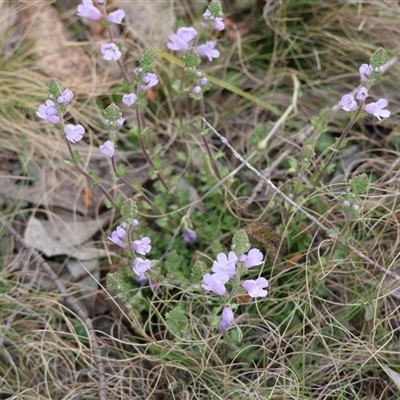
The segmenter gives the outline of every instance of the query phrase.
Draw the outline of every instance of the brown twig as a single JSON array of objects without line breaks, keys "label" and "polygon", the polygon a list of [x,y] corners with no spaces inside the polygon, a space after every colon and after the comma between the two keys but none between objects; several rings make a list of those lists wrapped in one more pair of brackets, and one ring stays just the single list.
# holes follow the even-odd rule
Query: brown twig
[{"label": "brown twig", "polygon": [[45,271],[55,284],[60,294],[64,297],[66,305],[77,314],[84,324],[86,326],[93,353],[94,360],[97,366],[99,385],[99,400],[107,400],[107,388],[105,376],[105,370],[101,355],[100,349],[95,332],[92,321],[89,317],[87,312],[83,306],[73,296],[69,295],[65,286],[50,266],[36,250],[20,236],[20,235],[4,218],[0,216],[0,223],[14,238],[21,246],[30,251],[30,253],[41,268]]}]

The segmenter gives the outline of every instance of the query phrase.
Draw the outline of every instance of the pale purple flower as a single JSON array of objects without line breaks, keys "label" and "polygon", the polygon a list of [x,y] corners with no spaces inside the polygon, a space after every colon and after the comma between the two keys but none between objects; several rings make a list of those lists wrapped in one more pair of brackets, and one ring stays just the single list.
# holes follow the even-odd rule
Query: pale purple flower
[{"label": "pale purple flower", "polygon": [[264,288],[268,287],[269,284],[266,278],[261,277],[255,280],[247,280],[242,283],[242,287],[248,292],[249,296],[253,298],[260,297],[265,297],[268,293],[269,292],[263,289]]},{"label": "pale purple flower", "polygon": [[134,227],[137,227],[139,225],[139,221],[137,219],[133,219],[132,223],[130,224]]},{"label": "pale purple flower", "polygon": [[218,31],[221,31],[225,29],[225,24],[224,26],[223,18],[220,18],[218,17],[214,19],[212,23],[213,28]]},{"label": "pale purple flower", "polygon": [[214,18],[210,11],[208,9],[204,12],[203,17],[203,19],[206,20],[212,19]]},{"label": "pale purple flower", "polygon": [[56,124],[60,122],[60,118],[57,114],[57,108],[52,100],[47,100],[45,104],[40,105],[36,113],[39,117],[50,122],[54,124]]},{"label": "pale purple flower", "polygon": [[101,153],[104,155],[109,157],[113,157],[114,156],[115,148],[114,142],[107,140],[104,144],[99,147]]},{"label": "pale purple flower", "polygon": [[360,207],[356,204],[355,203],[352,207],[356,212],[359,208]]},{"label": "pale purple flower", "polygon": [[249,268],[262,264],[264,260],[263,259],[263,255],[261,251],[257,249],[254,248],[249,251],[247,255],[243,254],[239,256],[239,260],[245,268]]},{"label": "pale purple flower", "polygon": [[228,258],[225,253],[219,253],[217,256],[217,260],[213,262],[212,271],[218,274],[222,274],[227,275],[228,279],[233,277],[236,273],[236,269],[235,267],[238,260],[238,258],[236,254],[232,251],[228,253]]},{"label": "pale purple flower", "polygon": [[225,306],[222,312],[220,324],[219,328],[222,330],[224,330],[228,328],[232,323],[234,320],[234,315],[232,310],[230,306]]},{"label": "pale purple flower", "polygon": [[77,11],[78,11],[77,15],[79,16],[88,18],[92,20],[101,20],[103,16],[101,12],[93,5],[93,1],[91,0],[83,0],[81,5],[78,5]]},{"label": "pale purple flower", "polygon": [[136,240],[132,242],[132,249],[136,252],[142,255],[145,255],[151,251],[151,245],[150,247],[151,239],[147,237],[143,237],[142,239]]},{"label": "pale purple flower", "polygon": [[66,106],[72,101],[73,97],[74,96],[72,91],[69,89],[65,89],[59,97],[58,95],[57,102],[57,103]]},{"label": "pale purple flower", "polygon": [[135,279],[142,287],[148,280],[148,279],[143,272],[142,274],[138,275],[136,275]]},{"label": "pale purple flower", "polygon": [[166,46],[171,50],[178,51],[184,51],[188,50],[189,46],[189,42],[196,37],[198,33],[194,28],[190,27],[182,27],[177,30],[176,34],[169,35],[169,41]]},{"label": "pale purple flower", "polygon": [[133,264],[133,269],[134,273],[140,277],[141,276],[148,270],[151,268],[151,261],[146,259],[143,259],[139,257],[136,257]]},{"label": "pale purple flower", "polygon": [[388,105],[388,101],[385,99],[380,99],[376,102],[374,102],[369,104],[364,107],[364,109],[367,113],[372,114],[378,118],[381,121],[381,117],[386,118],[390,116],[391,112],[382,108],[384,108]]},{"label": "pale purple flower", "polygon": [[363,87],[359,87],[361,88],[359,89],[356,96],[357,100],[361,101],[365,101],[368,96],[368,92],[367,88]]},{"label": "pale purple flower", "polygon": [[217,58],[220,56],[220,52],[218,50],[214,49],[215,47],[215,43],[211,41],[207,41],[206,44],[201,45],[197,47],[197,52],[200,56],[204,56],[208,57],[209,61],[212,61],[213,58]]},{"label": "pale purple flower", "polygon": [[351,204],[350,201],[346,200],[344,200],[342,204],[342,206],[346,207],[350,207]]},{"label": "pale purple flower", "polygon": [[121,52],[115,43],[105,43],[101,45],[100,49],[104,59],[108,61],[115,60],[115,61],[119,60],[122,54]]},{"label": "pale purple flower", "polygon": [[142,85],[141,88],[144,92],[145,91],[154,86],[158,84],[158,78],[156,74],[152,73],[146,73],[143,77],[142,79],[143,81],[146,85]]},{"label": "pale purple flower", "polygon": [[127,248],[128,246],[128,244],[122,241],[127,238],[128,235],[126,231],[120,226],[118,226],[115,231],[112,232],[110,237],[109,238],[112,242],[122,248]]},{"label": "pale purple flower", "polygon": [[362,82],[368,82],[368,80],[367,76],[369,76],[373,71],[372,66],[367,64],[362,64],[359,69],[360,77],[360,78]]},{"label": "pale purple flower", "polygon": [[197,235],[195,231],[189,228],[186,228],[183,233],[183,237],[185,242],[191,244],[195,243],[197,239]]},{"label": "pale purple flower", "polygon": [[97,3],[102,4],[104,3],[104,0],[97,0]]},{"label": "pale purple flower", "polygon": [[124,122],[125,122],[125,118],[124,117],[120,117],[120,118],[116,120],[116,126],[120,127],[123,126]]},{"label": "pale purple flower", "polygon": [[83,136],[85,131],[83,126],[79,124],[77,125],[68,124],[64,127],[64,131],[66,135],[66,137],[70,142],[75,143],[81,140]]},{"label": "pale purple flower", "polygon": [[187,42],[191,41],[193,39],[198,35],[197,30],[191,27],[182,27],[178,29],[176,34],[180,37]]},{"label": "pale purple flower", "polygon": [[202,77],[204,78],[201,78],[200,83],[201,86],[205,86],[208,82],[208,79],[206,77]]},{"label": "pale purple flower", "polygon": [[133,70],[133,74],[136,76],[140,75],[143,71],[143,68],[139,67],[138,67]]},{"label": "pale purple flower", "polygon": [[202,91],[200,86],[195,86],[192,91],[192,92],[196,94],[200,94]]},{"label": "pale purple flower", "polygon": [[122,99],[123,104],[124,104],[128,107],[129,107],[134,104],[137,100],[137,95],[134,93],[128,93],[130,94],[125,94]]},{"label": "pale purple flower", "polygon": [[203,276],[203,279],[205,283],[201,285],[201,287],[208,291],[210,291],[218,295],[224,296],[226,294],[226,290],[225,285],[229,279],[228,275],[222,274],[217,274],[219,273],[210,274],[208,273]]},{"label": "pale purple flower", "polygon": [[356,110],[358,106],[356,101],[354,100],[354,96],[350,94],[345,94],[347,95],[342,96],[341,102],[342,106],[341,108],[345,111],[349,112],[350,111],[354,111]]},{"label": "pale purple flower", "polygon": [[122,20],[125,16],[125,12],[121,9],[119,9],[115,11],[110,13],[107,18],[110,23],[119,24],[121,24]]}]

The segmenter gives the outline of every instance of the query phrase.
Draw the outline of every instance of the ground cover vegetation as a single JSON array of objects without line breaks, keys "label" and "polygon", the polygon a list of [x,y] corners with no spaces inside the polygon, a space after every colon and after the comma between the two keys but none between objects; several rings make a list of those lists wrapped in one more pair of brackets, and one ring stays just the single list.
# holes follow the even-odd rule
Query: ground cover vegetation
[{"label": "ground cover vegetation", "polygon": [[121,0],[33,1],[1,1],[0,29],[0,399],[398,399],[400,390],[399,335],[399,139],[398,120],[400,5],[394,1],[252,0],[131,2]]}]

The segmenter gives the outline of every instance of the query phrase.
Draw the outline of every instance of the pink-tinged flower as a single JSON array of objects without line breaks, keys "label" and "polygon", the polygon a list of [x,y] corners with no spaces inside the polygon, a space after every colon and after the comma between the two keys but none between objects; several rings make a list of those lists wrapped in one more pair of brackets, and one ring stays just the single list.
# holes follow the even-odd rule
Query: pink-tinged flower
[{"label": "pink-tinged flower", "polygon": [[146,85],[142,85],[141,88],[144,92],[145,91],[154,86],[158,84],[158,78],[156,74],[152,73],[146,73],[143,77],[142,79],[143,81]]},{"label": "pink-tinged flower", "polygon": [[150,247],[151,239],[147,237],[144,237],[139,240],[136,240],[132,242],[132,249],[136,252],[142,255],[145,255],[151,251],[151,245]]},{"label": "pink-tinged flower", "polygon": [[234,315],[232,310],[230,306],[227,306],[223,309],[221,317],[220,326],[219,326],[221,330],[225,330],[226,329],[231,325],[234,320]]},{"label": "pink-tinged flower", "polygon": [[178,51],[184,51],[188,50],[189,46],[189,42],[196,37],[198,33],[194,28],[190,27],[182,27],[177,30],[176,34],[169,35],[170,42],[167,43],[167,47],[171,50]]},{"label": "pink-tinged flower", "polygon": [[134,104],[137,100],[137,95],[134,93],[128,93],[130,94],[125,94],[122,99],[122,103],[129,107]]},{"label": "pink-tinged flower", "polygon": [[345,94],[347,95],[342,96],[341,102],[342,106],[341,108],[345,111],[349,112],[350,111],[354,111],[356,110],[358,106],[356,101],[354,100],[354,96],[350,94]]},{"label": "pink-tinged flower", "polygon": [[213,28],[218,31],[220,31],[224,30],[225,26],[223,20],[223,18],[217,18],[219,17],[215,18],[213,22],[212,23]]},{"label": "pink-tinged flower", "polygon": [[377,102],[371,103],[365,106],[364,109],[366,112],[375,116],[381,121],[381,117],[386,118],[390,116],[391,112],[382,108],[384,108],[388,105],[388,101],[385,99],[379,99]]},{"label": "pink-tinged flower", "polygon": [[99,147],[101,153],[104,155],[109,157],[113,157],[114,156],[115,148],[114,142],[107,140],[104,144]]},{"label": "pink-tinged flower", "polygon": [[236,273],[236,264],[238,260],[238,259],[237,255],[232,251],[228,253],[228,257],[223,253],[219,253],[217,256],[217,260],[213,262],[212,271],[217,274],[221,274],[226,275],[229,279],[233,277]]},{"label": "pink-tinged flower", "polygon": [[45,104],[40,105],[36,113],[39,117],[50,122],[54,124],[56,124],[60,122],[60,118],[57,114],[57,108],[52,100],[47,100]]},{"label": "pink-tinged flower", "polygon": [[362,82],[368,82],[368,80],[367,76],[369,76],[373,71],[373,69],[371,65],[366,64],[362,64],[359,69],[360,77],[360,78]]},{"label": "pink-tinged flower", "polygon": [[201,86],[205,86],[208,82],[208,79],[204,77],[202,79],[201,77],[200,84]]},{"label": "pink-tinged flower", "polygon": [[212,275],[208,273],[203,276],[204,283],[206,284],[202,284],[201,287],[208,291],[210,291],[218,295],[224,296],[226,294],[226,290],[225,285],[229,279],[228,275],[222,274],[213,273]]},{"label": "pink-tinged flower", "polygon": [[215,43],[211,41],[207,41],[206,44],[201,45],[197,47],[197,52],[200,56],[204,56],[208,57],[209,61],[212,61],[213,58],[217,58],[220,56],[220,52],[218,50],[214,49],[215,47]]},{"label": "pink-tinged flower", "polygon": [[143,259],[139,257],[136,257],[133,264],[133,269],[134,273],[140,277],[141,276],[148,270],[151,268],[151,261],[149,260]]},{"label": "pink-tinged flower", "polygon": [[264,288],[268,287],[269,283],[268,283],[267,279],[261,277],[255,280],[247,280],[242,283],[242,287],[248,292],[249,296],[253,298],[260,297],[265,297],[268,293],[269,292],[263,289]]},{"label": "pink-tinged flower", "polygon": [[119,9],[115,11],[110,13],[107,18],[110,23],[119,24],[121,24],[122,20],[125,16],[125,12],[121,9]]},{"label": "pink-tinged flower", "polygon": [[192,91],[192,92],[196,94],[200,94],[202,91],[200,86],[195,86]]},{"label": "pink-tinged flower", "polygon": [[192,244],[195,243],[197,239],[197,235],[195,231],[189,228],[184,229],[183,238],[186,243]]},{"label": "pink-tinged flower", "polygon": [[66,135],[66,137],[70,142],[75,143],[81,140],[83,136],[85,131],[83,126],[79,124],[77,125],[68,124],[64,127],[64,131]]},{"label": "pink-tinged flower", "polygon": [[263,261],[263,256],[262,252],[257,249],[254,248],[249,251],[247,255],[243,254],[239,256],[239,260],[245,268],[249,268],[262,264],[264,260]]},{"label": "pink-tinged flower", "polygon": [[108,61],[115,60],[115,61],[119,60],[122,54],[118,47],[113,43],[106,43],[101,45],[100,49],[104,59]]},{"label": "pink-tinged flower", "polygon": [[109,238],[112,242],[122,248],[127,248],[128,246],[129,245],[122,240],[125,240],[126,239],[128,235],[126,231],[120,226],[118,226],[115,231],[112,232],[110,237]]},{"label": "pink-tinged flower", "polygon": [[101,20],[103,17],[101,12],[93,5],[93,1],[91,0],[83,0],[81,5],[78,5],[77,12],[78,10],[77,15],[79,16],[88,18],[92,20]]},{"label": "pink-tinged flower", "polygon": [[62,93],[57,99],[57,103],[62,105],[66,106],[72,101],[73,97],[74,96],[72,91],[68,89],[65,89]]},{"label": "pink-tinged flower", "polygon": [[358,91],[356,96],[357,100],[361,101],[365,101],[368,96],[368,92],[367,88],[363,87],[361,87]]}]

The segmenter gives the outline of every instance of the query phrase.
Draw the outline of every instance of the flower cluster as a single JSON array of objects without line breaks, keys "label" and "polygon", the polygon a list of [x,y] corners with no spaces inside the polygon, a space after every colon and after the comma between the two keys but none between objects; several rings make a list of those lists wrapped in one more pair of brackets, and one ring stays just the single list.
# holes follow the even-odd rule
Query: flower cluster
[{"label": "flower cluster", "polygon": [[347,112],[356,112],[359,108],[362,109],[367,113],[373,115],[379,119],[389,117],[391,113],[387,110],[385,110],[388,104],[387,100],[383,98],[380,99],[376,102],[372,102],[365,105],[365,101],[369,96],[368,89],[372,86],[374,82],[383,72],[382,66],[386,59],[386,52],[382,49],[378,49],[375,53],[371,60],[371,64],[362,64],[359,68],[361,86],[358,90],[355,99],[352,94],[347,94],[341,97],[341,108]]},{"label": "flower cluster", "polygon": [[151,261],[137,256],[136,254],[143,256],[147,255],[151,250],[151,239],[147,237],[143,237],[140,239],[132,240],[131,235],[133,229],[137,227],[139,223],[135,218],[130,224],[124,223],[116,227],[116,228],[108,239],[118,246],[124,249],[129,249],[131,255],[133,259],[133,270],[136,275],[137,281],[142,282],[146,281],[145,273],[151,268]]},{"label": "flower cluster", "polygon": [[[82,4],[78,5],[77,10],[77,14],[78,16],[87,18],[92,20],[99,21],[104,25],[108,27],[111,24],[121,24],[123,19],[125,18],[125,12],[121,9],[112,12],[107,15],[106,12],[105,5],[102,11],[94,5],[93,0],[82,0]],[[105,43],[101,45],[100,49],[104,59],[108,61],[114,60],[117,61],[120,59],[122,54],[119,48],[113,41],[109,43]],[[104,1],[97,0],[97,4],[103,4]]]},{"label": "flower cluster", "polygon": [[[263,263],[263,254],[257,249],[253,248],[246,254],[241,254],[238,256],[235,252],[231,251],[227,255],[224,253],[219,253],[216,258],[211,269],[213,273],[206,273],[203,277],[204,283],[201,285],[205,290],[210,291],[220,296],[226,296],[227,292],[226,285],[230,279],[236,276],[235,283],[237,287],[240,282],[240,276],[241,272],[248,269]],[[258,279],[252,279],[246,280],[241,283],[241,287],[247,292],[250,297],[255,298],[267,296],[268,292],[265,288],[269,285],[268,280],[260,276]],[[226,329],[233,321],[233,312],[230,306],[226,306],[223,311],[221,320],[220,329]],[[231,292],[231,296],[235,291],[235,287]]]},{"label": "flower cluster", "polygon": [[67,140],[73,143],[80,141],[83,137],[85,130],[83,126],[79,124],[78,125],[68,124],[63,126],[62,116],[65,111],[66,106],[70,104],[74,96],[72,91],[68,89],[63,90],[59,81],[55,80],[51,80],[49,84],[49,99],[45,103],[40,105],[36,113],[40,118],[48,121],[56,125],[61,123],[61,127],[65,134]]}]

